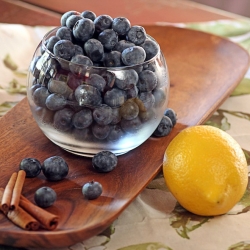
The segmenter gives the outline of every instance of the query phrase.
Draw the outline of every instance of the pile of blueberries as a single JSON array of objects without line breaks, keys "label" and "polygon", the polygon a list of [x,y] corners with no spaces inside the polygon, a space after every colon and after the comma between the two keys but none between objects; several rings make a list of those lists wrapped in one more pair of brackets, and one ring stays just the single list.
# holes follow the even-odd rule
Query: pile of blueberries
[{"label": "pile of blueberries", "polygon": [[[101,15],[96,17],[95,13],[88,11],[80,13],[76,11],[68,11],[61,16],[61,24],[43,43],[41,47],[41,54],[34,59],[30,66],[30,70],[34,77],[33,84],[29,91],[36,107],[43,109],[44,120],[58,130],[63,132],[80,130],[82,139],[91,141],[98,140],[117,141],[127,133],[135,133],[151,120],[154,120],[157,115],[155,110],[162,107],[166,100],[164,81],[160,79],[165,74],[160,70],[165,70],[154,58],[160,51],[158,44],[146,34],[145,29],[141,26],[132,26],[127,18],[123,17],[112,18],[108,15]],[[124,70],[118,72],[114,69],[120,68]],[[76,134],[75,138],[80,139],[80,135]],[[52,117],[51,121],[47,117]],[[83,135],[82,131],[87,131]]]}]

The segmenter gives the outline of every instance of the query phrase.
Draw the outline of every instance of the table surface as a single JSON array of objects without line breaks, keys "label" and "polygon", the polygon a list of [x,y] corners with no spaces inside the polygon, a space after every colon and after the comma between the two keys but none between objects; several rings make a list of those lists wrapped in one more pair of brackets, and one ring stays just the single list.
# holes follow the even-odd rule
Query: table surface
[{"label": "table surface", "polygon": [[[77,250],[84,249],[164,249],[170,250],[191,249],[211,250],[216,249],[249,249],[250,209],[250,192],[247,188],[244,198],[234,210],[226,215],[213,218],[199,217],[177,208],[176,201],[166,189],[163,177],[159,175],[135,200],[104,233],[100,235],[65,249]],[[25,26],[12,26],[10,30],[18,30],[22,33],[22,27],[32,34],[40,35],[45,33],[51,26],[59,26],[61,14],[66,11],[74,9],[80,11],[87,9],[93,10],[97,15],[107,13],[112,16],[125,16],[129,18],[132,24],[174,25],[203,31],[226,37],[238,43],[250,52],[250,19],[188,1],[174,0],[139,0],[133,1],[127,0],[115,1],[111,0],[103,1],[82,1],[78,0],[66,1],[55,0],[51,1],[32,0],[28,1],[8,0],[0,0],[0,32],[6,32],[6,24],[21,24]],[[248,72],[243,80],[228,99],[217,110],[207,123],[221,128],[233,136],[239,143],[246,154],[249,166],[250,160],[250,77]],[[15,95],[3,94],[4,90],[3,85],[9,86],[4,77],[0,86],[0,101],[1,106],[0,115],[2,115],[23,98],[25,93],[25,87],[21,84]],[[9,45],[0,40],[0,44],[4,46],[7,51]],[[31,41],[36,42],[38,38]]]}]

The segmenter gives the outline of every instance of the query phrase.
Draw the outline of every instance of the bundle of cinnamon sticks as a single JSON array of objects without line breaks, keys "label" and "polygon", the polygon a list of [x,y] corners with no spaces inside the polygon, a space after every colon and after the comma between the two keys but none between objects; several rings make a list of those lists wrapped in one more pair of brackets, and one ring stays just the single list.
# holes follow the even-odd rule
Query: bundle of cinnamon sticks
[{"label": "bundle of cinnamon sticks", "polygon": [[18,172],[14,172],[11,176],[5,188],[0,188],[0,200],[1,204],[0,209],[7,217],[11,221],[16,225],[26,230],[30,230],[34,231],[40,229],[40,228],[49,230],[53,230],[57,227],[59,219],[58,216],[51,213],[37,206],[30,201],[22,195],[22,190],[26,176],[26,172],[23,170],[19,170]]}]

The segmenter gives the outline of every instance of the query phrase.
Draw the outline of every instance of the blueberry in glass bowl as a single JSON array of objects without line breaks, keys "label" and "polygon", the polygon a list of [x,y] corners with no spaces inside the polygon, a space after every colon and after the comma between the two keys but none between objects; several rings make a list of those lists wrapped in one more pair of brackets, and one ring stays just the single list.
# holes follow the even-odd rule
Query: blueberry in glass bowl
[{"label": "blueberry in glass bowl", "polygon": [[169,81],[168,70],[164,56],[157,41],[146,33],[145,29],[140,26],[131,26],[129,20],[123,17],[114,19],[106,14],[91,19],[79,12],[74,11],[74,19],[71,12],[65,13],[62,17],[61,26],[56,27],[46,34],[36,49],[29,68],[27,92],[28,101],[34,118],[41,130],[53,143],[70,152],[79,155],[92,157],[99,152],[104,150],[112,152],[117,155],[123,154],[137,147],[147,140],[153,133],[164,115],[169,100]]}]

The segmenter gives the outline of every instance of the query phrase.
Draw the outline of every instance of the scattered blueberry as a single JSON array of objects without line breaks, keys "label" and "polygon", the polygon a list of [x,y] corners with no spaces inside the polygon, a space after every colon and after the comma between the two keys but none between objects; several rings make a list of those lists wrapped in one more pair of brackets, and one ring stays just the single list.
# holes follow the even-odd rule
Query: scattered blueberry
[{"label": "scattered blueberry", "polygon": [[172,122],[173,126],[175,126],[177,120],[177,116],[176,113],[173,109],[169,108],[167,108],[164,113],[164,115],[170,118]]},{"label": "scattered blueberry", "polygon": [[63,179],[67,176],[69,169],[68,165],[64,159],[62,157],[58,156],[53,156],[44,160],[44,161],[42,165],[42,171],[45,177],[50,181],[58,181]]},{"label": "scattered blueberry", "polygon": [[46,208],[52,206],[56,200],[57,199],[57,195],[55,191],[52,188],[45,186],[43,187],[42,187],[37,190],[36,191],[34,197],[35,202],[38,206],[42,208]]},{"label": "scattered blueberry", "polygon": [[39,175],[41,171],[41,162],[34,158],[24,158],[20,163],[19,168],[21,169],[19,170],[24,170],[26,173],[26,177],[31,178],[35,177]]},{"label": "scattered blueberry", "polygon": [[173,126],[172,122],[170,118],[166,116],[163,116],[162,120],[161,121],[154,132],[153,133],[154,136],[159,137],[167,136],[171,131],[173,127]]},{"label": "scattered blueberry", "polygon": [[101,151],[94,155],[94,156],[92,159],[92,164],[93,168],[99,172],[109,172],[111,171],[117,166],[118,160],[117,156],[113,153],[109,151]]},{"label": "scattered blueberry", "polygon": [[84,184],[82,188],[82,192],[86,199],[91,200],[98,198],[102,193],[102,186],[99,182],[95,181],[91,181],[89,182]]}]

